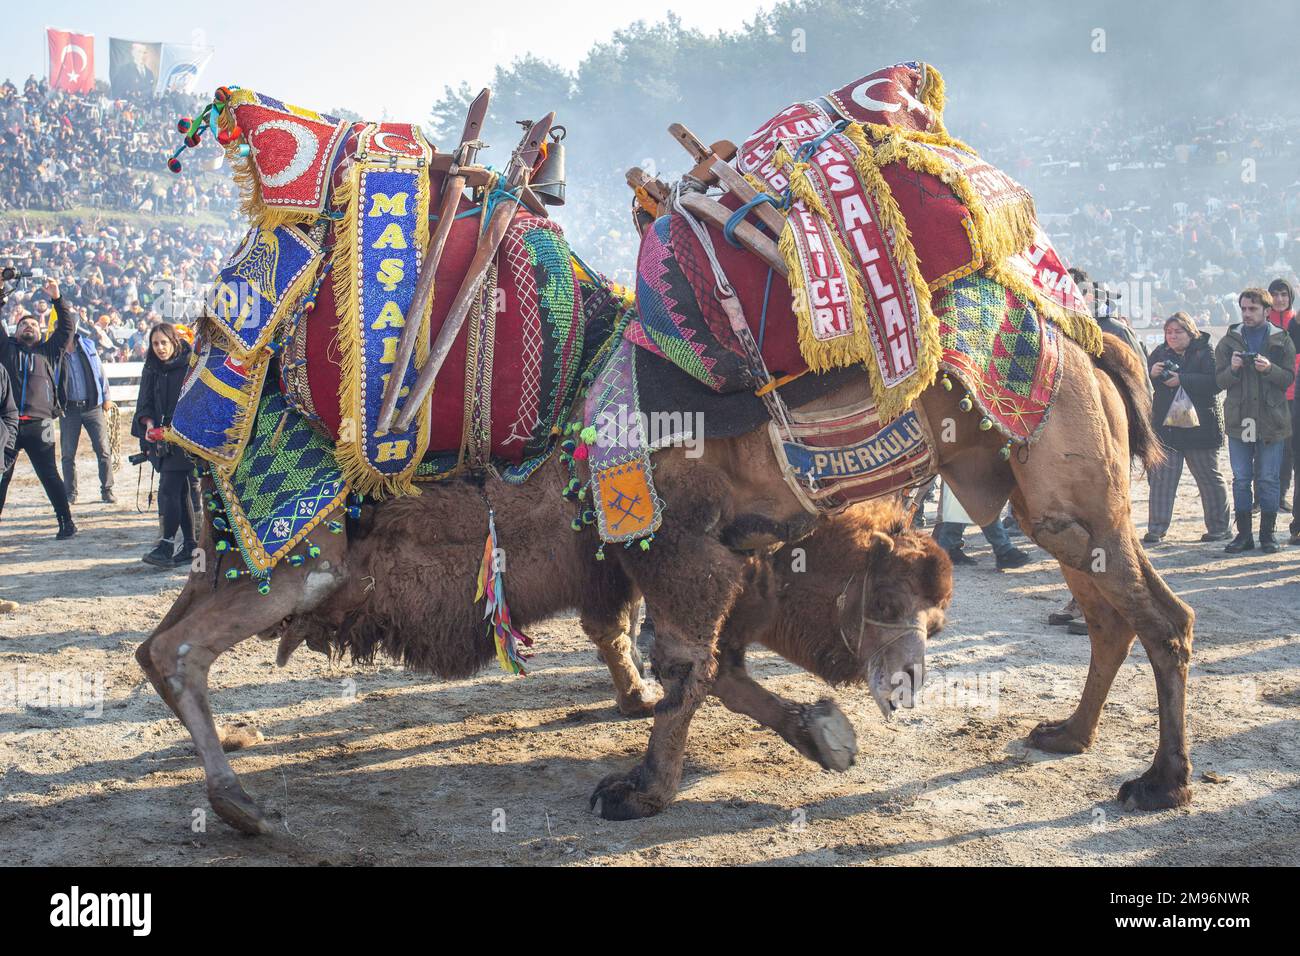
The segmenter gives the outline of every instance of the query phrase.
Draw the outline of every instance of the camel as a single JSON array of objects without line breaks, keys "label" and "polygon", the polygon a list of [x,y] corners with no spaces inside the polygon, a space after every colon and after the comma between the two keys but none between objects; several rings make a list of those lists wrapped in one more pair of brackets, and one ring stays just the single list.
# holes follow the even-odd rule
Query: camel
[{"label": "camel", "polygon": [[[959,395],[932,382],[913,405],[935,436],[950,432],[954,440],[936,444],[936,468],[978,524],[991,522],[1009,500],[1022,529],[1056,559],[1088,622],[1092,659],[1079,704],[1067,719],[1041,723],[1029,734],[1028,745],[1048,752],[1081,753],[1093,743],[1108,690],[1135,638],[1141,641],[1154,670],[1159,708],[1159,741],[1150,769],[1119,787],[1118,800],[1125,806],[1149,811],[1189,803],[1191,766],[1185,732],[1185,699],[1195,616],[1155,571],[1138,541],[1130,518],[1130,455],[1148,467],[1160,461],[1160,445],[1150,424],[1150,402],[1136,357],[1115,336],[1104,335],[1101,355],[1095,361],[1072,340],[1062,342],[1062,381],[1053,411],[1037,441],[1005,460],[998,452],[1003,440],[958,407]],[[590,800],[607,819],[630,819],[656,814],[669,804],[678,789],[690,721],[701,702],[723,679],[718,656],[719,637],[744,591],[747,558],[732,547],[735,528],[768,528],[778,539],[796,542],[811,522],[780,474],[764,427],[734,438],[706,441],[706,454],[694,461],[677,448],[656,453],[655,481],[669,514],[649,550],[615,549],[615,555],[646,601],[655,623],[654,664],[663,688],[645,755],[633,768],[605,777]],[[841,406],[866,400],[871,391],[863,370],[822,401]]]},{"label": "camel", "polygon": [[[249,834],[270,832],[269,817],[242,787],[225,754],[248,729],[218,730],[210,709],[207,682],[209,667],[222,652],[256,633],[278,641],[277,662],[283,665],[298,646],[369,662],[380,652],[418,671],[453,679],[475,673],[496,656],[473,595],[483,536],[485,500],[492,506],[507,565],[506,587],[513,621],[521,628],[576,607],[582,627],[610,671],[619,710],[629,716],[651,716],[659,696],[640,676],[628,630],[640,597],[618,561],[594,561],[595,529],[571,530],[573,506],[560,495],[567,469],[554,460],[521,487],[490,479],[451,480],[426,487],[422,495],[368,504],[344,534],[323,536],[315,567],[285,565],[268,594],[260,596],[246,577],[231,582],[214,570],[191,574],[176,604],[135,654],[154,687],[190,732],[205,772],[210,803],[221,819]],[[747,558],[745,596],[725,640],[724,677],[712,689],[727,707],[760,720],[825,769],[845,770],[857,752],[852,727],[832,700],[809,706],[791,704],[765,691],[744,672],[744,647],[756,639],[834,684],[865,683],[884,714],[912,703],[893,692],[901,673],[909,684],[923,673],[925,636],[938,627],[952,587],[946,556],[895,521],[869,511],[827,521],[805,543],[810,574],[783,573],[789,554]],[[891,606],[880,607],[874,581],[890,580]],[[213,532],[209,523],[199,545],[211,554]]]}]

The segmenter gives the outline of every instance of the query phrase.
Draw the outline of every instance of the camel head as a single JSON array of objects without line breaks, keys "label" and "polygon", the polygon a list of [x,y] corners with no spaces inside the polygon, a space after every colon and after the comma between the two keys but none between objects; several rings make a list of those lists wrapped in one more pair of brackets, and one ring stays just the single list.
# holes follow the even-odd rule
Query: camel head
[{"label": "camel head", "polygon": [[772,557],[770,567],[776,578],[765,611],[770,615],[755,639],[833,685],[865,685],[887,720],[899,708],[912,707],[914,696],[924,682],[926,640],[941,629],[952,594],[952,563],[930,536],[908,528],[899,506],[886,502],[867,502],[820,522],[810,537],[781,549]]}]

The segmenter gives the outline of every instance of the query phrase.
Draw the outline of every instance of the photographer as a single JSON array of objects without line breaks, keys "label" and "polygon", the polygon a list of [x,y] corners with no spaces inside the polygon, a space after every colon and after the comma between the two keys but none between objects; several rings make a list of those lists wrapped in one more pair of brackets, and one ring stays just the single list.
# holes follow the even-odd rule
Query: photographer
[{"label": "photographer", "polygon": [[[135,417],[132,424],[132,435],[138,438],[154,469],[160,473],[159,508],[163,525],[163,539],[141,560],[156,567],[167,568],[188,564],[196,545],[189,501],[189,475],[193,466],[189,456],[181,449],[164,441],[163,430],[171,420],[189,364],[190,348],[171,323],[159,323],[150,333],[150,349],[142,375]],[[183,531],[182,549],[174,554],[172,540],[178,527]]]},{"label": "photographer", "polygon": [[41,323],[35,315],[19,316],[13,336],[8,335],[0,324],[0,360],[8,374],[19,411],[19,428],[14,455],[0,482],[0,513],[3,507],[16,466],[17,451],[26,452],[55,512],[59,527],[57,538],[66,540],[77,533],[56,463],[53,421],[61,415],[63,398],[58,372],[62,354],[75,328],[75,322],[69,306],[62,300],[57,282],[47,279],[44,288],[59,318],[48,340],[41,341]]},{"label": "photographer", "polygon": [[[1185,459],[1199,490],[1206,530],[1201,542],[1226,540],[1229,536],[1229,518],[1226,483],[1218,468],[1218,452],[1224,441],[1223,415],[1218,395],[1221,390],[1216,380],[1215,359],[1208,333],[1200,333],[1190,316],[1180,311],[1171,316],[1164,324],[1164,342],[1151,353],[1150,375],[1154,385],[1153,422],[1166,452],[1166,462],[1149,472],[1150,493],[1148,530],[1142,541],[1147,544],[1159,543],[1168,531]],[[1171,422],[1170,411],[1180,390],[1186,394],[1179,404],[1184,405],[1189,398],[1196,425]],[[1183,421],[1190,422],[1192,416],[1183,408]]]},{"label": "photographer", "polygon": [[1280,501],[1280,469],[1284,439],[1292,432],[1285,392],[1294,379],[1295,347],[1288,333],[1270,326],[1265,315],[1272,304],[1269,292],[1253,287],[1242,292],[1237,300],[1243,321],[1229,328],[1216,347],[1216,380],[1226,391],[1224,411],[1233,476],[1233,499],[1238,534],[1225,550],[1232,554],[1254,549],[1255,544],[1252,531],[1253,483],[1258,480],[1261,515],[1260,546],[1266,554],[1279,550],[1273,533]]}]

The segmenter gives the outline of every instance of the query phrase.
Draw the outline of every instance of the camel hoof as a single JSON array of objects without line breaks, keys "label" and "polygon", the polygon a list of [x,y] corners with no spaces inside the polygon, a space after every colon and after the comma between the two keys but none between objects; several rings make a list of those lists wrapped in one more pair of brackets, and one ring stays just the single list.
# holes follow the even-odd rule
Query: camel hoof
[{"label": "camel hoof", "polygon": [[244,749],[263,742],[264,737],[260,730],[248,722],[241,721],[236,723],[220,727],[218,731],[223,751],[229,753]]},{"label": "camel hoof", "polygon": [[663,695],[662,690],[655,691],[648,686],[643,686],[641,690],[632,692],[626,699],[619,701],[618,706],[621,714],[631,718],[653,717],[655,706]]},{"label": "camel hoof", "polygon": [[1175,808],[1189,804],[1192,799],[1192,789],[1185,784],[1170,784],[1152,780],[1145,776],[1125,782],[1120,788],[1117,799],[1121,805],[1130,810],[1152,811]]},{"label": "camel hoof", "polygon": [[837,772],[844,772],[855,764],[857,751],[856,736],[853,726],[834,701],[829,699],[822,699],[815,705],[801,708],[800,721],[813,750],[812,757],[824,769]]},{"label": "camel hoof", "polygon": [[1041,723],[1031,731],[1026,740],[1027,746],[1045,752],[1063,754],[1082,754],[1091,746],[1091,741],[1080,741],[1068,728],[1068,721],[1054,723],[1050,722]]},{"label": "camel hoof", "polygon": [[663,804],[637,788],[642,769],[638,766],[629,771],[609,775],[600,782],[589,800],[589,808],[605,820],[622,821],[643,818],[655,815],[663,809]]},{"label": "camel hoof", "polygon": [[250,835],[269,835],[274,829],[260,806],[236,783],[227,786],[210,790],[208,795],[210,804],[219,817],[237,830]]}]

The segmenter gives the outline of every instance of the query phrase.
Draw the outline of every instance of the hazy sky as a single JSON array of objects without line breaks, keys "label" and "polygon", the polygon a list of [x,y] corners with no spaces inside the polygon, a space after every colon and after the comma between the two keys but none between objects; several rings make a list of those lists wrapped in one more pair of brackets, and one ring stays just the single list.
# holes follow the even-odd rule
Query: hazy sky
[{"label": "hazy sky", "polygon": [[734,27],[772,3],[758,0],[673,0],[608,0],[596,3],[572,3],[561,0],[497,0],[493,3],[386,0],[382,3],[284,0],[229,4],[183,0],[119,0],[104,2],[54,0],[44,3],[6,4],[0,75],[18,81],[46,71],[45,26],[94,34],[96,77],[108,79],[109,36],[145,41],[187,41],[200,37],[217,52],[199,82],[204,90],[228,83],[251,87],[300,105],[321,110],[344,106],[376,120],[385,109],[392,120],[422,122],[445,84],[485,85],[496,62],[506,63],[529,52],[567,67],[575,67],[592,44],[638,19],[655,20],[676,9],[685,24],[710,32]]}]

